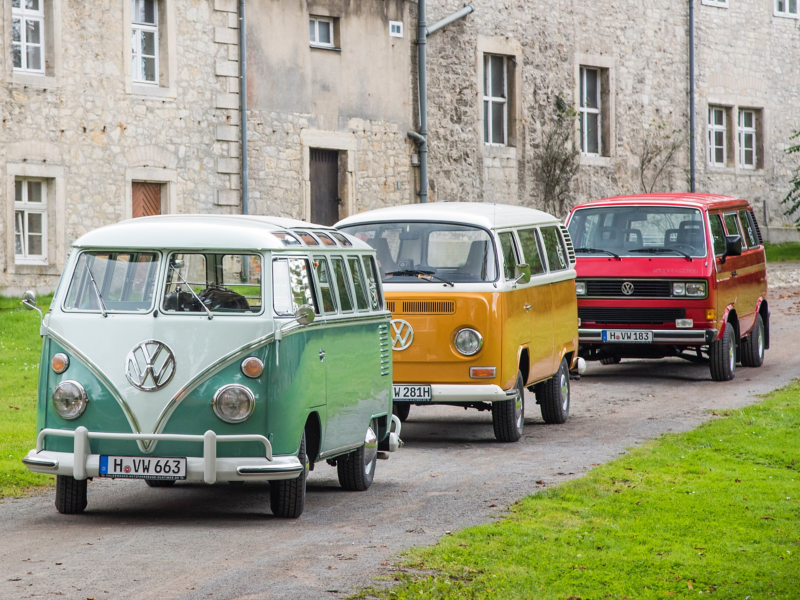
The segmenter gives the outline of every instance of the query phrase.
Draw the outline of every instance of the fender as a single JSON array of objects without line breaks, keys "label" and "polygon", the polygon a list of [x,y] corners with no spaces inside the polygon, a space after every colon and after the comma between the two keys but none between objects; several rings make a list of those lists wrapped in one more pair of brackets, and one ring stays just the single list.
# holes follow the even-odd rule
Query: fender
[{"label": "fender", "polygon": [[[769,304],[767,300],[764,296],[760,296],[757,303],[756,313],[761,314],[762,304],[766,304],[766,314],[761,316],[762,318],[764,329],[764,348],[769,350],[770,344],[770,317]],[[763,319],[765,315],[766,319]]]},{"label": "fender", "polygon": [[722,316],[721,321],[722,321],[715,341],[718,341],[722,339],[725,333],[727,327],[729,314],[730,314],[731,310],[734,310],[734,304],[729,304],[726,308]]}]

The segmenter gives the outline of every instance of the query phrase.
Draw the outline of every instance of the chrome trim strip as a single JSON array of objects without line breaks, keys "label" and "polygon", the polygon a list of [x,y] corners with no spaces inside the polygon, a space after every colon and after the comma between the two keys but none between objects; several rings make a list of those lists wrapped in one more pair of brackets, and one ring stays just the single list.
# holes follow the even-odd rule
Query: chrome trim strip
[{"label": "chrome trim strip", "polygon": [[364,442],[357,442],[357,443],[326,451],[319,454],[320,461],[321,460],[338,455],[345,454],[362,446]]},{"label": "chrome trim strip", "polygon": [[[716,338],[717,329],[689,330],[685,330],[663,329],[657,330],[644,328],[625,328],[620,330],[628,329],[640,331],[653,331],[653,343],[699,343],[706,344]],[[602,333],[603,329],[579,329],[579,342],[604,343],[615,344],[615,342],[602,342]],[[613,327],[609,327],[605,330],[616,329]]]},{"label": "chrome trim strip", "polygon": [[237,474],[242,476],[253,475],[263,475],[277,473],[296,473],[299,475],[303,470],[303,466],[296,457],[292,457],[296,462],[296,464],[291,463],[285,464],[267,465],[243,466],[236,467]]},{"label": "chrome trim strip", "polygon": [[59,465],[58,461],[54,459],[46,459],[26,456],[21,459],[23,464],[47,468],[57,469]]}]

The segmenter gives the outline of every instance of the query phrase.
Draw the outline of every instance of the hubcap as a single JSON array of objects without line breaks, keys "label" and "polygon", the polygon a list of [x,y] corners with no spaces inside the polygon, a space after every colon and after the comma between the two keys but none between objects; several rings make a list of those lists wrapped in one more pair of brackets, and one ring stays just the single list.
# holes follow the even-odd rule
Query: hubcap
[{"label": "hubcap", "polygon": [[517,394],[515,400],[515,420],[517,429],[521,430],[523,426],[524,410],[524,387],[517,386]]},{"label": "hubcap", "polygon": [[368,427],[365,438],[364,453],[364,469],[365,475],[370,475],[374,466],[374,462],[378,448],[377,438],[371,427]]},{"label": "hubcap", "polygon": [[733,372],[735,368],[735,350],[733,345],[732,343],[729,349],[729,364],[731,372]]},{"label": "hubcap", "polygon": [[569,389],[568,378],[563,372],[561,375],[561,390],[562,410],[566,411],[569,403]]},{"label": "hubcap", "polygon": [[764,353],[764,344],[762,332],[759,330],[757,341],[758,347],[757,345],[759,358],[762,358]]}]

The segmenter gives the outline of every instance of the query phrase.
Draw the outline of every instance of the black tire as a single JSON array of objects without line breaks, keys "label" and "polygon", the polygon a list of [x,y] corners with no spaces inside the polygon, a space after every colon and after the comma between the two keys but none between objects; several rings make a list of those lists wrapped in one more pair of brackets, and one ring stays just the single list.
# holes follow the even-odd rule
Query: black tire
[{"label": "black tire", "polygon": [[607,357],[600,359],[600,363],[604,365],[612,365],[619,364],[621,361],[621,357],[617,356],[610,356],[612,357]]},{"label": "black tire", "polygon": [[518,371],[515,389],[517,393],[515,397],[508,400],[500,401],[496,401],[492,403],[492,419],[495,437],[499,442],[516,442],[521,438],[524,426],[524,379],[522,373]]},{"label": "black tire", "polygon": [[297,518],[303,513],[306,493],[306,485],[308,470],[308,464],[306,454],[306,438],[304,431],[301,441],[298,459],[305,468],[297,478],[285,480],[270,481],[270,505],[272,513],[278,518]]},{"label": "black tire", "polygon": [[553,377],[537,385],[535,391],[537,400],[540,406],[542,416],[544,421],[549,424],[563,424],[568,419],[570,406],[570,385],[568,365],[566,359],[562,359],[558,370]]},{"label": "black tire", "polygon": [[175,484],[175,480],[151,479],[145,479],[145,483],[152,488],[159,488],[170,487]]},{"label": "black tire", "polygon": [[733,379],[735,375],[736,361],[735,356],[736,352],[734,331],[736,330],[731,323],[727,323],[724,334],[721,340],[712,342],[709,347],[710,370],[713,381],[728,381]]},{"label": "black tire", "polygon": [[763,321],[761,316],[757,315],[754,327],[749,336],[742,341],[742,353],[741,362],[744,367],[759,367],[763,365],[764,357],[765,343]]},{"label": "black tire", "polygon": [[352,452],[337,458],[337,475],[342,488],[349,491],[364,491],[368,489],[373,481],[377,462],[377,438],[370,426],[367,433],[365,444]]},{"label": "black tire", "polygon": [[406,402],[402,403],[393,403],[392,411],[394,415],[398,416],[401,422],[405,422],[410,412],[411,404]]},{"label": "black tire", "polygon": [[77,480],[71,476],[62,476],[57,476],[55,505],[59,513],[64,514],[79,514],[83,512],[87,505],[87,486],[88,480]]}]

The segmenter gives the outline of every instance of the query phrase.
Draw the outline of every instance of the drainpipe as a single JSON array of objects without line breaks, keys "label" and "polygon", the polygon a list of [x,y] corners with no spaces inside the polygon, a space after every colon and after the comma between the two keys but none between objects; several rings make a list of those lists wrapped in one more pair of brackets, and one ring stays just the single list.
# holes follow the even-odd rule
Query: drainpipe
[{"label": "drainpipe", "polygon": [[241,175],[241,192],[242,214],[246,215],[249,214],[248,200],[248,157],[247,134],[247,90],[246,67],[246,44],[245,21],[245,0],[239,0],[239,48],[240,70],[240,105],[241,121],[240,125],[241,131],[241,158],[242,162]]},{"label": "drainpipe", "polygon": [[418,31],[417,35],[418,53],[419,112],[420,132],[408,131],[407,135],[417,143],[420,160],[420,188],[418,193],[421,203],[428,203],[428,176],[427,161],[428,153],[427,138],[428,134],[427,127],[426,41],[428,36],[449,24],[473,12],[475,8],[471,5],[465,5],[464,8],[439,21],[428,29],[426,22],[426,0],[418,0]]},{"label": "drainpipe", "polygon": [[695,120],[696,116],[695,112],[695,45],[694,38],[695,30],[694,7],[694,0],[689,0],[689,62],[690,96],[690,185],[692,193],[696,192],[696,134],[695,130],[696,126]]}]

